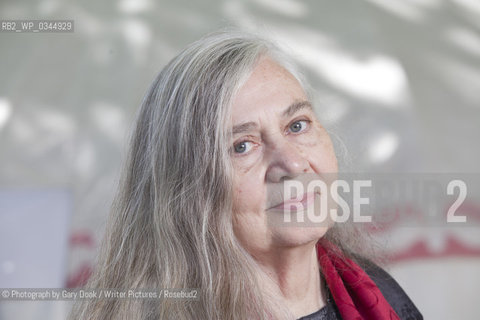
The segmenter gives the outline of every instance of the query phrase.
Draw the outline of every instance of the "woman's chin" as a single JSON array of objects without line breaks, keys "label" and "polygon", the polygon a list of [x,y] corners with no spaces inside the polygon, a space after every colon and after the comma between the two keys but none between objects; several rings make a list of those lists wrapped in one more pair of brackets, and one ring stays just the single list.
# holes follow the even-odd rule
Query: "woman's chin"
[{"label": "woman's chin", "polygon": [[275,244],[279,246],[290,246],[292,247],[305,245],[311,243],[315,243],[321,238],[325,235],[329,228],[329,226],[310,227],[300,226],[297,227],[292,226],[288,227],[282,227],[272,230],[272,237]]}]

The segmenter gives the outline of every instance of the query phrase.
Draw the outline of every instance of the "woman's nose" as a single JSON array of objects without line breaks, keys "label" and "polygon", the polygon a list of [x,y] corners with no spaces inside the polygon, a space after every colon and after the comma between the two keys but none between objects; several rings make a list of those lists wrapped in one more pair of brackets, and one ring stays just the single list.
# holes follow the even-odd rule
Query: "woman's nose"
[{"label": "woman's nose", "polygon": [[306,157],[305,151],[298,146],[283,138],[282,138],[270,145],[268,149],[268,161],[269,163],[266,174],[266,178],[268,182],[280,182],[287,179],[292,179],[300,175],[309,171],[310,165]]}]

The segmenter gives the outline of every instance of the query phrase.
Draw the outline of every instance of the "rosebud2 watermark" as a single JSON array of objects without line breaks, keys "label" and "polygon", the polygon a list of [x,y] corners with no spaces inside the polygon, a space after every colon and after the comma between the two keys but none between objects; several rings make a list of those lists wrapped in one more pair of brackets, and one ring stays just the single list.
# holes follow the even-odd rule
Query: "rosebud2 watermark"
[{"label": "rosebud2 watermark", "polygon": [[267,204],[267,216],[270,223],[283,226],[316,226],[329,220],[339,223],[350,221],[357,223],[388,223],[401,221],[403,226],[449,226],[472,225],[467,223],[480,222],[480,174],[366,174],[338,173],[328,175],[308,174],[283,181],[279,184],[269,186]]}]

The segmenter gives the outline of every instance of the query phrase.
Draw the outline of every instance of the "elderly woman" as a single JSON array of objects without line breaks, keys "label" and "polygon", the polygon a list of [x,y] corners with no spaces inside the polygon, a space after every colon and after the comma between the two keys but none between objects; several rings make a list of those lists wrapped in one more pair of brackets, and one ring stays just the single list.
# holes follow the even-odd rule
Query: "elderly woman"
[{"label": "elderly woman", "polygon": [[396,282],[383,270],[354,252],[349,245],[352,235],[343,236],[329,219],[308,227],[281,225],[272,222],[296,202],[309,207],[319,201],[319,193],[306,193],[298,198],[286,199],[278,196],[285,182],[306,176],[337,172],[337,162],[329,135],[317,119],[303,81],[290,60],[272,43],[254,35],[229,31],[210,35],[192,44],[166,65],[147,93],[137,119],[119,192],[115,200],[97,265],[88,287],[129,289],[150,288],[199,288],[199,299],[177,301],[173,299],[135,299],[89,300],[75,306],[71,319],[390,319],[422,319],[420,313]]}]

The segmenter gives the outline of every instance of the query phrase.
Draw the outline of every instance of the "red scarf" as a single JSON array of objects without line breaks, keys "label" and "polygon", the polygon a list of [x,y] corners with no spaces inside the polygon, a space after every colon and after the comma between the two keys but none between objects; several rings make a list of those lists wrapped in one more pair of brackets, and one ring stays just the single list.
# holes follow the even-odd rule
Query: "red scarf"
[{"label": "red scarf", "polygon": [[400,319],[393,309],[383,296],[379,289],[362,268],[350,259],[344,256],[336,246],[329,242],[323,241],[319,241],[316,246],[317,250],[317,255],[321,269],[339,312],[344,320],[351,320],[376,319],[380,320],[391,319]]}]

